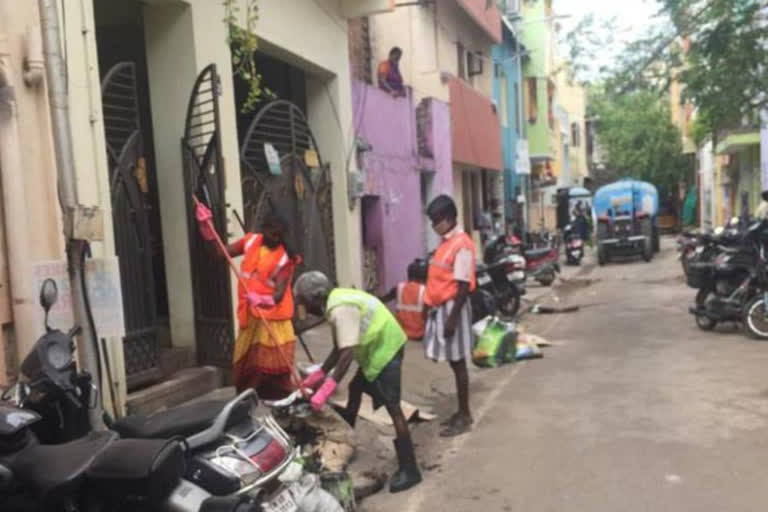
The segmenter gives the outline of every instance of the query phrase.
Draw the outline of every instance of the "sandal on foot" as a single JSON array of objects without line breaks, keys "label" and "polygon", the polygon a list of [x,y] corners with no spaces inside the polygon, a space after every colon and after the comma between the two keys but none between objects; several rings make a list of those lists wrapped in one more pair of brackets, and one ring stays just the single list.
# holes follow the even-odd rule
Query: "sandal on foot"
[{"label": "sandal on foot", "polygon": [[471,430],[472,420],[473,419],[460,416],[450,425],[439,433],[441,437],[454,437],[468,432]]}]

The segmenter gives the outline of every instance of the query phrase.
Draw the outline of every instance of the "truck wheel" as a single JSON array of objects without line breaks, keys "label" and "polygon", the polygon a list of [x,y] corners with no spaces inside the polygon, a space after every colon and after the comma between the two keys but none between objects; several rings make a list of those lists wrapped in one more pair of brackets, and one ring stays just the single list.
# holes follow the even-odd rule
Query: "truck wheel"
[{"label": "truck wheel", "polygon": [[608,261],[608,257],[606,248],[602,245],[598,245],[598,263],[600,266],[604,266]]},{"label": "truck wheel", "polygon": [[660,252],[660,237],[659,230],[657,226],[653,226],[653,250],[656,254]]},{"label": "truck wheel", "polygon": [[653,258],[653,254],[652,241],[647,238],[643,242],[643,250],[642,257],[645,262],[650,262]]}]

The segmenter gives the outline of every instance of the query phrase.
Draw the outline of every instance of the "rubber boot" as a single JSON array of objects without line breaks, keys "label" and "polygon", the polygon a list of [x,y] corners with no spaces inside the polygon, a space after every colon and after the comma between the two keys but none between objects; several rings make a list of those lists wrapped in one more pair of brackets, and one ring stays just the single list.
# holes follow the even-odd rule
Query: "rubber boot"
[{"label": "rubber boot", "polygon": [[399,468],[397,472],[393,475],[390,481],[390,493],[397,493],[409,489],[422,481],[422,477],[416,461],[413,445],[410,438],[402,439],[394,439],[394,444],[398,460]]}]

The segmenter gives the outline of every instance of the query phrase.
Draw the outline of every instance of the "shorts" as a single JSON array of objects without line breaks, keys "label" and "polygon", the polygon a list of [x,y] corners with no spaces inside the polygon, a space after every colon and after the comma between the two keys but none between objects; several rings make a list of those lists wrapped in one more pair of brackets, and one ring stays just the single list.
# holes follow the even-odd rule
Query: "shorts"
[{"label": "shorts", "polygon": [[363,392],[372,398],[374,411],[383,405],[387,407],[395,406],[400,404],[401,398],[402,364],[404,356],[404,349],[401,349],[398,353],[382,370],[375,380],[370,383],[364,376],[361,369],[359,369],[350,384],[350,388],[359,386]]}]

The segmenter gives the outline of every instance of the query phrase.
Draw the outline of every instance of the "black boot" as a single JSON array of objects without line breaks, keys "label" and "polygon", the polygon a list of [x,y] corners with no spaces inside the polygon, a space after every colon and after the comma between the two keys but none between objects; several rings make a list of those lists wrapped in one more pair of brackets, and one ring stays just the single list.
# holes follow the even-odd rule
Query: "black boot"
[{"label": "black boot", "polygon": [[393,493],[404,491],[416,485],[422,481],[422,477],[416,461],[413,445],[410,438],[402,439],[399,438],[394,440],[394,444],[398,460],[399,468],[397,472],[393,475],[390,481],[390,492]]}]

